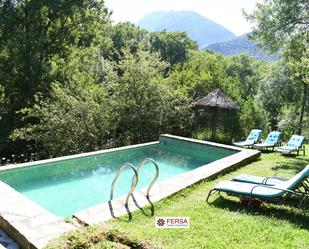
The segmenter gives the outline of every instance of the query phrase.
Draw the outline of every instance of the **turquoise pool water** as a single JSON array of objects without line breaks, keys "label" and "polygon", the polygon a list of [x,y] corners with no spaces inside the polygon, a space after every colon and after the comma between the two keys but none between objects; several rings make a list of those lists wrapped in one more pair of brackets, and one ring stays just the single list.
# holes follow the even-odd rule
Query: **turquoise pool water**
[{"label": "turquoise pool water", "polygon": [[[110,190],[112,181],[117,171],[122,164],[128,162],[137,167],[145,158],[149,157],[154,159],[158,163],[160,170],[160,175],[157,182],[178,175],[214,161],[233,154],[237,151],[199,144],[164,138],[157,144],[150,145],[99,154],[92,156],[87,156],[39,165],[10,170],[0,171],[0,180],[6,183],[33,201],[44,207],[54,214],[65,217],[71,215],[76,212],[109,200]],[[125,195],[130,188],[133,172],[128,169],[125,170],[116,183],[114,197],[115,198]],[[154,166],[150,163],[147,163],[140,172],[139,181],[136,190],[148,186],[155,174]]]}]

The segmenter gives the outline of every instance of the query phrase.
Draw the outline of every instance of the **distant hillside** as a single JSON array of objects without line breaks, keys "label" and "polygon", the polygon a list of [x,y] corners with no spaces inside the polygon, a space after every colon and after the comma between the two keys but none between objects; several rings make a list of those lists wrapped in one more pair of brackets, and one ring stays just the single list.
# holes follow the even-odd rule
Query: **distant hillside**
[{"label": "distant hillside", "polygon": [[277,56],[273,55],[269,55],[264,51],[258,47],[258,46],[248,39],[248,34],[245,34],[234,39],[227,41],[212,44],[206,47],[206,49],[209,49],[220,53],[224,55],[235,55],[246,52],[250,55],[262,60],[269,61],[273,61],[278,59]]},{"label": "distant hillside", "polygon": [[167,12],[163,11],[159,11],[148,14],[138,22],[139,26],[150,31],[160,31],[164,30],[171,31],[183,31],[187,32],[190,38],[198,42],[200,47],[204,47],[212,43],[230,40],[237,37],[233,33],[224,27],[194,12],[188,11],[171,11]]}]

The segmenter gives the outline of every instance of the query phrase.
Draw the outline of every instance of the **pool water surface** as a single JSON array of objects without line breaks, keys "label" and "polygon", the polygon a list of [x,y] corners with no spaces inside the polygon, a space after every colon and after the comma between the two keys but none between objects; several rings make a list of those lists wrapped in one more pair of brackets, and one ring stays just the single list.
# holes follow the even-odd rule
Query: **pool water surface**
[{"label": "pool water surface", "polygon": [[[109,200],[111,185],[113,179],[120,166],[124,163],[131,163],[136,167],[146,158],[153,158],[157,163],[160,170],[160,174],[157,182],[173,177],[192,170],[217,160],[231,155],[238,152],[230,149],[221,148],[203,144],[198,144],[166,138],[162,138],[158,143],[132,148],[108,152],[103,152],[99,154],[47,163],[43,163],[39,165],[0,171],[0,180],[6,183],[22,194],[45,208],[56,215],[65,217],[70,216],[74,213]],[[132,181],[133,171],[127,168],[119,178],[115,186],[114,198],[125,195],[129,191]],[[136,190],[147,187],[153,178],[156,172],[153,164],[149,162],[144,165],[139,174],[139,180]]]}]

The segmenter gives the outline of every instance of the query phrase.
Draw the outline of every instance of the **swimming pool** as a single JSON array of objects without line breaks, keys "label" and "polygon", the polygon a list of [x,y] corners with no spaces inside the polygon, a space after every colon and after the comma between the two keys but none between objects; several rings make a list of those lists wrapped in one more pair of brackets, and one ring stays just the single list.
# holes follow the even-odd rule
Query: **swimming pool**
[{"label": "swimming pool", "polygon": [[[142,145],[121,149],[103,151],[89,155],[83,155],[73,158],[67,158],[49,162],[43,162],[35,165],[0,171],[0,180],[9,185],[22,194],[45,208],[54,214],[65,217],[82,210],[109,200],[111,185],[113,179],[120,166],[124,163],[131,163],[136,167],[146,158],[153,158],[157,163],[160,170],[160,174],[157,182],[179,175],[236,153],[240,151],[218,147],[205,144],[192,143],[192,142],[162,136],[159,141]],[[132,182],[133,172],[128,169],[126,169],[116,183],[114,197],[119,197],[125,195],[129,190]],[[151,162],[140,170],[138,183],[136,190],[143,188],[148,186],[155,174],[155,170]]]}]

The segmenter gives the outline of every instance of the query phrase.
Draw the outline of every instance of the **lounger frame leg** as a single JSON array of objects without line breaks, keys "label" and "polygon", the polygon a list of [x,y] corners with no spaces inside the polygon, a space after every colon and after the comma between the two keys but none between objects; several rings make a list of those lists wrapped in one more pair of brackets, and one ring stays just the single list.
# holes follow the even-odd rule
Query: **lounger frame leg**
[{"label": "lounger frame leg", "polygon": [[258,199],[252,198],[254,197],[250,197],[247,199],[249,199],[248,203],[248,207],[252,210],[254,210],[256,207],[253,205],[254,201],[260,201],[262,204],[262,201]]},{"label": "lounger frame leg", "polygon": [[303,211],[304,211],[301,206],[302,206],[302,204],[307,200],[305,199],[309,199],[307,195],[305,195],[299,203],[298,208]]},{"label": "lounger frame leg", "polygon": [[209,201],[208,201],[210,197],[211,196],[217,192],[221,192],[215,189],[211,189],[208,194],[207,199],[206,197],[206,202],[209,203]]}]

